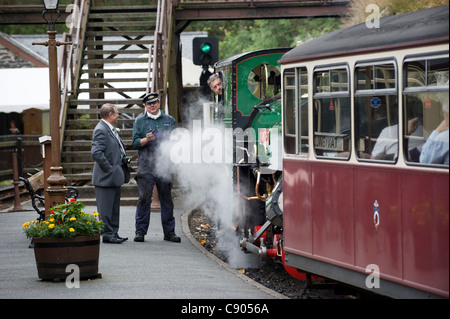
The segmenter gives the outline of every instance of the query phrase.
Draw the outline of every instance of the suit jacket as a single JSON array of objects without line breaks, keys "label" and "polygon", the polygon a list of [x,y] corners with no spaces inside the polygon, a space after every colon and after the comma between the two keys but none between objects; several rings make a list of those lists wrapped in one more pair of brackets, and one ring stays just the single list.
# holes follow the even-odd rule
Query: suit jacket
[{"label": "suit jacket", "polygon": [[122,185],[125,180],[124,172],[122,168],[122,156],[119,142],[115,137],[113,133],[106,123],[101,120],[97,125],[93,133],[91,155],[95,161],[92,178],[92,184],[96,186],[109,187],[117,187]]}]

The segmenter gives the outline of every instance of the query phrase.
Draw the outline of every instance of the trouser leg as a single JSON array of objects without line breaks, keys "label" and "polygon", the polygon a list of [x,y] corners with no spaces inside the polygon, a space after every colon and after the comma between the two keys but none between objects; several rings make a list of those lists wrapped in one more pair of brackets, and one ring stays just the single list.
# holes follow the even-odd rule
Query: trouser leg
[{"label": "trouser leg", "polygon": [[147,234],[148,229],[150,220],[150,210],[152,199],[152,191],[156,182],[150,174],[140,175],[137,178],[138,189],[139,193],[139,197],[136,209],[135,220],[135,228],[136,234],[138,233]]},{"label": "trouser leg", "polygon": [[95,192],[97,204],[97,210],[103,223],[104,227],[102,233],[103,239],[109,239],[113,237],[117,234],[119,228],[120,212],[120,201],[121,187],[103,187],[95,186]]},{"label": "trouser leg", "polygon": [[163,229],[164,235],[166,237],[175,232],[175,219],[173,215],[174,206],[171,193],[172,187],[172,182],[165,182],[157,179],[156,185],[161,205],[161,221]]},{"label": "trouser leg", "polygon": [[111,224],[113,232],[115,236],[117,235],[119,230],[120,216],[120,205],[121,187],[114,187],[113,194],[113,212],[111,220]]}]

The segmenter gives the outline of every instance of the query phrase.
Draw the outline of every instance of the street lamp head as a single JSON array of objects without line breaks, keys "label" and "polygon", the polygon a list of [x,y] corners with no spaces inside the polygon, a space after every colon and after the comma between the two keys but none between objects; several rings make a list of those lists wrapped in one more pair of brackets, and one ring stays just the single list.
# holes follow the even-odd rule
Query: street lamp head
[{"label": "street lamp head", "polygon": [[52,10],[57,10],[58,8],[58,6],[59,0],[43,0],[43,5],[44,3],[45,10],[49,11]]},{"label": "street lamp head", "polygon": [[[60,19],[61,14],[58,10],[58,6],[59,0],[43,0],[44,6],[44,10],[42,13],[43,18],[46,20],[49,26],[49,31],[55,31],[55,26],[56,22]],[[45,18],[47,13],[49,13],[49,19]],[[54,17],[54,13],[56,13],[56,17]]]}]

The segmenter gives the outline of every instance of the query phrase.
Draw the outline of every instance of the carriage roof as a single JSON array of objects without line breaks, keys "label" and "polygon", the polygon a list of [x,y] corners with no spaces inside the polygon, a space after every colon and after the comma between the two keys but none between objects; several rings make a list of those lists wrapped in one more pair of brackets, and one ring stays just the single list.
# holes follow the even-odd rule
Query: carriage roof
[{"label": "carriage roof", "polygon": [[281,60],[281,64],[318,59],[334,56],[340,56],[360,54],[366,52],[380,51],[398,49],[415,46],[439,43],[448,43],[449,39],[449,6],[447,5],[414,12],[380,18],[379,24],[379,28],[370,28],[364,23],[359,24],[332,32],[305,43],[293,49],[285,54]]}]

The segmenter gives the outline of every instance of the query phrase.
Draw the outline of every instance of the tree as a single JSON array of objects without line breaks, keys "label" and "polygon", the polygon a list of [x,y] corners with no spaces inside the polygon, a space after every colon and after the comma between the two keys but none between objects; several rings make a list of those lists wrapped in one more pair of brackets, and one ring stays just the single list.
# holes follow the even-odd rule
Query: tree
[{"label": "tree", "polygon": [[293,47],[300,41],[304,42],[310,39],[335,30],[339,28],[339,18],[312,18],[310,19],[283,19],[261,20],[210,21],[192,23],[187,30],[192,31],[207,31],[209,35],[219,38],[219,50],[221,59],[241,53],[256,50],[283,47]]},{"label": "tree", "polygon": [[449,0],[352,0],[349,5],[349,12],[347,16],[341,19],[335,18],[284,19],[260,20],[205,21],[192,22],[186,31],[207,31],[209,35],[219,39],[219,53],[221,59],[237,54],[254,50],[281,47],[294,47],[299,41],[305,42],[311,39],[338,29],[344,27],[365,22],[367,17],[370,13],[365,12],[368,4],[374,4],[378,5],[382,16],[415,11],[431,7],[445,5],[449,5]]},{"label": "tree", "polygon": [[349,5],[349,12],[347,16],[343,18],[341,27],[345,27],[365,22],[367,16],[366,7],[370,4],[376,4],[380,9],[381,16],[386,16],[417,11],[437,6],[449,5],[449,0],[407,0],[409,1],[401,0],[352,0]]}]

